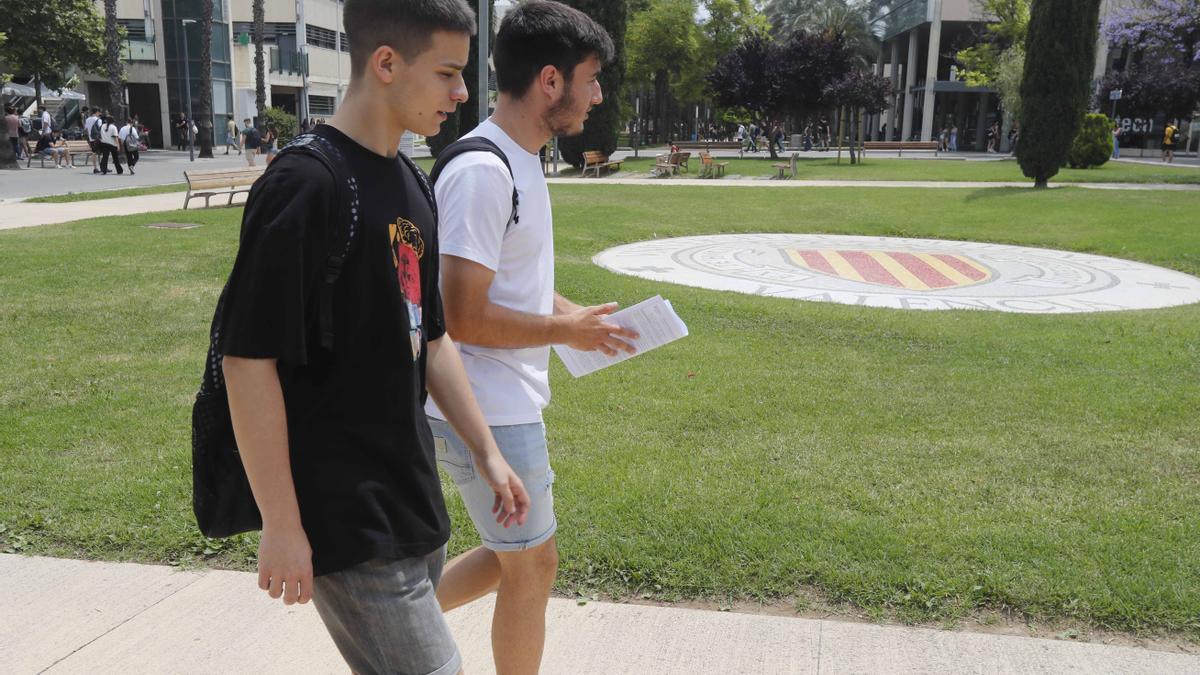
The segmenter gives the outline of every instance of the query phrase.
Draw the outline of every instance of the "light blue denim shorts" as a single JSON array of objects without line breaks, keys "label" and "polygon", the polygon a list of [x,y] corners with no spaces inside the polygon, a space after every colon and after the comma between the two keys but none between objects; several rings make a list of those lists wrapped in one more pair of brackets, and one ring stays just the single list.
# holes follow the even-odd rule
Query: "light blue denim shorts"
[{"label": "light blue denim shorts", "polygon": [[550,466],[544,425],[540,423],[491,427],[492,434],[503,456],[522,481],[531,498],[531,507],[524,526],[511,525],[507,528],[496,522],[496,516],[492,511],[495,494],[477,472],[470,452],[447,422],[430,417],[429,422],[433,434],[438,464],[454,481],[484,546],[493,551],[507,552],[526,550],[544,543],[554,535],[558,524],[554,514],[552,489],[554,474]]}]

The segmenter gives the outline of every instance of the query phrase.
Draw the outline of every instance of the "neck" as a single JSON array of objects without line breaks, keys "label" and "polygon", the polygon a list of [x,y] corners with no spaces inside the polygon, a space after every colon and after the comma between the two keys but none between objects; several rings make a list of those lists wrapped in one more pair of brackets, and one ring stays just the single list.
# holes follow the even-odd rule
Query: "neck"
[{"label": "neck", "polygon": [[379,155],[390,158],[396,156],[401,138],[407,129],[397,125],[384,96],[376,95],[352,84],[336,113],[327,123],[360,145]]},{"label": "neck", "polygon": [[532,106],[522,100],[516,100],[505,94],[500,94],[495,110],[490,119],[524,149],[532,154],[536,154],[554,136],[546,124],[540,110],[534,110]]}]

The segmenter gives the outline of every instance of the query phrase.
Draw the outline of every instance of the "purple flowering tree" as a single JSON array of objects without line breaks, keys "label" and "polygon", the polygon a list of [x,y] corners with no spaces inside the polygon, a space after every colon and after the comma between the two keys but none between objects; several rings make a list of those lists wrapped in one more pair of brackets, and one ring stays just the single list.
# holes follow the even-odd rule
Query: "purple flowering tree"
[{"label": "purple flowering tree", "polygon": [[1110,73],[1103,81],[1098,94],[1098,105],[1107,102],[1110,90],[1123,89],[1121,107],[1127,112],[1141,116],[1154,116],[1162,112],[1170,118],[1190,118],[1200,104],[1200,0],[1147,0],[1133,6],[1115,10],[1104,23],[1104,32],[1110,43],[1128,48],[1130,52],[1124,70]]}]

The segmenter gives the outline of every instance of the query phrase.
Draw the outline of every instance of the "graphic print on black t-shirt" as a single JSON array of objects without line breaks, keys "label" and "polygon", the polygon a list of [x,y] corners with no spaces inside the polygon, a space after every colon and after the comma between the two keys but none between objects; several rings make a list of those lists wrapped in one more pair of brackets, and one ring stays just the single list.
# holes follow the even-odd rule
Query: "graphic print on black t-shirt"
[{"label": "graphic print on black t-shirt", "polygon": [[422,313],[421,273],[419,262],[424,254],[424,243],[419,230],[412,222],[401,218],[389,225],[389,240],[399,283],[408,316],[409,334],[413,360],[419,359],[421,353],[423,332]]}]

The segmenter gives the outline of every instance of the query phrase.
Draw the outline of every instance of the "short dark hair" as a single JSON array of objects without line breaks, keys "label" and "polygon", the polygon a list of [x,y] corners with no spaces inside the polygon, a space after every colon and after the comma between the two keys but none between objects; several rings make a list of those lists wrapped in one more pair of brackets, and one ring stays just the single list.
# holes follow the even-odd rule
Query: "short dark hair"
[{"label": "short dark hair", "polygon": [[494,57],[498,90],[518,98],[523,97],[546,64],[555,66],[569,83],[575,67],[591,56],[596,56],[604,64],[612,62],[615,51],[613,41],[605,29],[581,11],[552,0],[539,0],[521,4],[505,16],[497,34]]},{"label": "short dark hair", "polygon": [[345,0],[343,12],[345,29],[350,48],[352,77],[362,73],[370,56],[381,46],[390,46],[398,51],[407,63],[411,63],[430,46],[433,34],[439,30],[475,35],[476,15],[464,0]]}]

